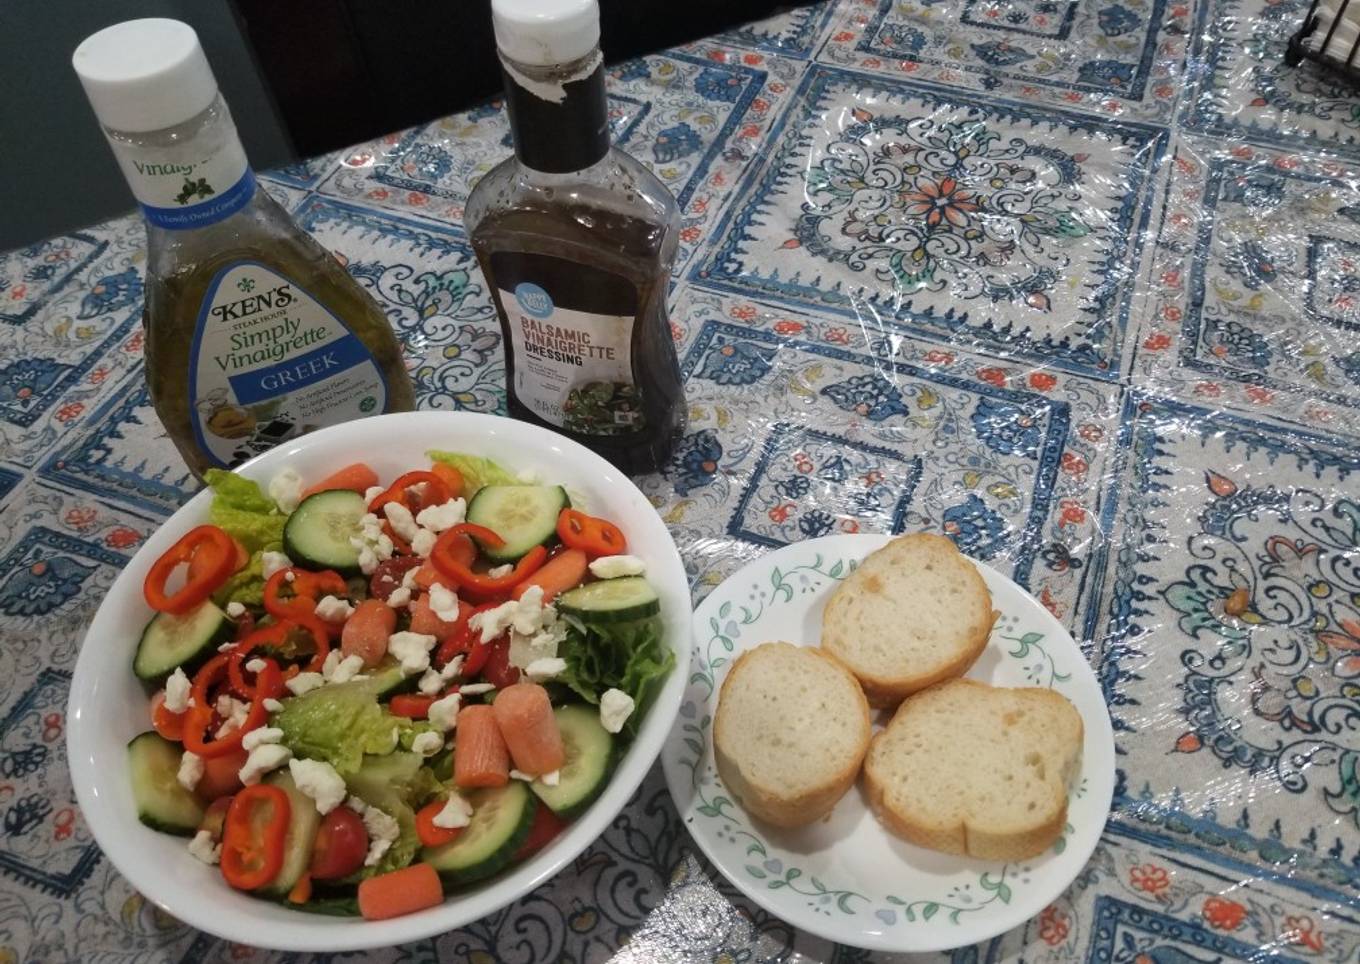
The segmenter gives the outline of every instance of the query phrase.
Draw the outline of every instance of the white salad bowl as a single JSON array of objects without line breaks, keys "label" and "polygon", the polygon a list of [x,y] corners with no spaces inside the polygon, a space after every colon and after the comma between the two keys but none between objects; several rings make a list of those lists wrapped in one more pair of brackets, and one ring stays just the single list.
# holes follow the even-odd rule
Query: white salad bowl
[{"label": "white salad bowl", "polygon": [[82,814],[107,857],[140,893],[179,920],[217,936],[257,946],[290,951],[337,952],[401,944],[455,929],[503,908],[553,876],[602,834],[628,801],[657,757],[676,716],[686,682],[691,616],[688,581],[676,547],[658,514],[625,474],[574,441],[509,418],[463,413],[419,412],[374,417],[322,430],[278,447],[241,466],[239,473],[265,485],[283,467],[295,468],[305,480],[316,480],[347,464],[364,460],[387,482],[403,472],[427,466],[426,450],[441,449],[491,457],[512,471],[534,472],[545,482],[561,482],[581,509],[608,517],[624,530],[631,552],[647,562],[647,576],[659,594],[666,636],[677,662],[602,795],[552,843],[530,859],[489,880],[453,893],[438,907],[380,922],[311,914],[234,891],[217,870],[191,856],[185,839],[154,831],[139,823],[126,764],[126,743],[150,727],[147,692],[130,668],[141,631],[152,615],[142,596],[143,580],[152,563],[189,529],[206,520],[211,493],[202,491],[153,533],[117,579],[86,633],[71,686],[68,713],[68,755],[73,784]]}]

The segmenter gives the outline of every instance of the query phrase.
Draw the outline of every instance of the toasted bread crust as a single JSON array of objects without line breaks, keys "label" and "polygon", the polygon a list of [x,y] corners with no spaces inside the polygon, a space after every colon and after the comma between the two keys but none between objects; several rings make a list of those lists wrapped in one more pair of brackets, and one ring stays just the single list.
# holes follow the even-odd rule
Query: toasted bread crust
[{"label": "toasted bread crust", "polygon": [[776,826],[789,828],[805,825],[826,816],[854,783],[869,747],[871,730],[869,707],[853,675],[834,658],[811,647],[800,647],[800,653],[814,656],[826,664],[827,672],[843,680],[853,702],[845,707],[846,712],[859,714],[861,738],[854,752],[848,755],[835,770],[794,794],[785,793],[774,787],[763,786],[748,776],[741,763],[745,749],[742,732],[732,732],[724,709],[731,706],[729,696],[740,685],[760,685],[746,680],[754,655],[762,646],[741,654],[733,664],[720,689],[713,729],[715,763],[723,783],[752,816]]}]

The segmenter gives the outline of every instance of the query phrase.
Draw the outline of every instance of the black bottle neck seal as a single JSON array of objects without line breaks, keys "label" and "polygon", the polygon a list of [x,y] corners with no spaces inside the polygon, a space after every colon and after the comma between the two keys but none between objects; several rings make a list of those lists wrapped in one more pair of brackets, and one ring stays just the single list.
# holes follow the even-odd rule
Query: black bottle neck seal
[{"label": "black bottle neck seal", "polygon": [[522,69],[517,66],[513,72],[503,69],[506,99],[516,156],[522,164],[535,171],[558,174],[583,170],[602,160],[610,148],[603,61],[599,62],[587,76],[562,83],[551,78],[544,81],[545,85],[560,86],[565,96],[558,102],[546,99],[522,86],[516,75]]}]

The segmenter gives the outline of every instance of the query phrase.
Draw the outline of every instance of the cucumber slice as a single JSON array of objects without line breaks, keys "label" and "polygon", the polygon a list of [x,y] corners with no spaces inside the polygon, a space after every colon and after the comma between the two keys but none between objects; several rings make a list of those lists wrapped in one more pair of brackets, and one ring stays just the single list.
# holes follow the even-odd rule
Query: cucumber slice
[{"label": "cucumber slice", "polygon": [[482,554],[493,561],[502,562],[517,560],[535,546],[555,542],[557,521],[562,509],[569,507],[570,503],[566,490],[560,486],[524,485],[488,485],[479,490],[467,507],[466,517],[468,522],[484,526],[496,532],[505,542],[503,546],[494,548],[479,544]]},{"label": "cucumber slice", "polygon": [[506,786],[473,791],[465,796],[474,809],[471,821],[455,840],[440,847],[424,849],[420,858],[434,867],[449,884],[465,884],[491,876],[508,866],[528,835],[533,819],[535,804],[533,796],[522,781],[511,781]]},{"label": "cucumber slice", "polygon": [[345,576],[359,574],[359,551],[350,540],[361,535],[360,521],[367,512],[366,502],[360,493],[343,490],[331,490],[318,493],[302,501],[288,519],[284,528],[284,553],[295,563],[314,569],[331,569]]},{"label": "cucumber slice", "polygon": [[140,821],[155,830],[183,836],[194,836],[204,816],[204,807],[194,794],[179,784],[177,777],[182,755],[182,747],[165,739],[155,732],[148,732],[135,737],[127,746],[128,763],[134,799]]},{"label": "cucumber slice", "polygon": [[216,646],[230,636],[234,626],[224,612],[210,601],[205,601],[183,615],[159,613],[150,620],[143,632],[134,658],[133,669],[138,677],[149,682],[160,683],[178,667],[182,667],[188,675],[215,652]]},{"label": "cucumber slice", "polygon": [[566,753],[566,761],[560,769],[558,784],[552,787],[535,780],[531,785],[532,792],[560,817],[566,820],[574,819],[592,803],[608,782],[615,761],[614,738],[601,724],[596,709],[579,703],[558,707],[554,712]]},{"label": "cucumber slice", "polygon": [[558,597],[556,605],[561,613],[575,616],[584,621],[603,622],[621,622],[652,617],[660,612],[660,603],[655,591],[643,576],[632,576],[599,581],[572,589]]},{"label": "cucumber slice", "polygon": [[289,770],[283,769],[274,772],[265,779],[266,783],[280,788],[288,795],[290,806],[290,823],[284,843],[284,858],[282,868],[273,881],[263,887],[260,892],[268,896],[286,897],[309,867],[311,861],[315,839],[320,822],[320,815],[313,800],[299,792]]}]

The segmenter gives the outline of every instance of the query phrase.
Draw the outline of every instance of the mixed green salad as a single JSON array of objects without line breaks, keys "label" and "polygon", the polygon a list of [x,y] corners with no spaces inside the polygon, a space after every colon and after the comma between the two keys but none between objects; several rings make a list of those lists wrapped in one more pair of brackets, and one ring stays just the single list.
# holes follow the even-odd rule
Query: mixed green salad
[{"label": "mixed green salad", "polygon": [[432,450],[431,464],[384,483],[361,462],[311,484],[287,468],[265,487],[230,472],[212,471],[209,521],[188,533],[153,564],[142,588],[153,615],[137,647],[133,670],[150,688],[152,729],[130,741],[128,755],[139,818],[150,827],[190,838],[189,849],[234,888],[305,910],[382,919],[434,906],[446,892],[489,877],[541,849],[598,797],[675,660],[663,638],[658,597],[618,526],[573,507],[566,488],[514,475],[486,458]]}]

